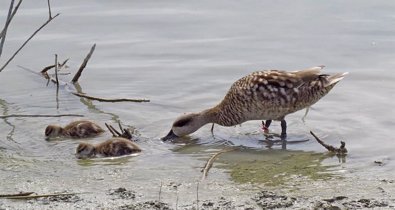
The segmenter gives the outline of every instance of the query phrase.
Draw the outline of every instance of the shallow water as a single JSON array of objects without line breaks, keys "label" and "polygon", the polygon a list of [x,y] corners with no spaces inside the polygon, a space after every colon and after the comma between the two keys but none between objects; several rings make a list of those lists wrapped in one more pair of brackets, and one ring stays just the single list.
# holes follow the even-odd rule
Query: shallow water
[{"label": "shallow water", "polygon": [[[394,3],[389,1],[350,1],[346,2],[290,1],[251,1],[247,4],[236,1],[199,1],[195,2],[173,1],[160,2],[154,1],[53,1],[53,12],[62,14],[39,33],[0,75],[0,114],[82,114],[104,126],[105,121],[115,124],[118,119],[125,125],[136,127],[140,133],[139,144],[144,151],[140,156],[110,160],[80,161],[74,158],[74,151],[80,140],[44,141],[44,128],[49,124],[65,124],[76,118],[9,118],[0,122],[0,176],[3,180],[0,190],[4,192],[31,191],[42,193],[66,190],[76,192],[94,192],[86,197],[93,200],[107,197],[103,190],[123,186],[134,189],[144,195],[141,199],[156,199],[161,184],[179,183],[180,203],[189,203],[195,194],[196,183],[201,179],[200,169],[212,153],[227,145],[243,146],[241,151],[223,155],[210,171],[208,179],[201,185],[200,193],[202,198],[248,194],[259,183],[244,189],[232,175],[232,160],[258,160],[269,161],[293,152],[304,154],[318,153],[317,159],[323,167],[330,166],[330,173],[340,174],[351,187],[345,191],[353,193],[354,182],[362,182],[373,189],[377,180],[394,180],[395,173],[393,133],[395,102],[392,98],[395,92],[394,78],[395,52]],[[211,136],[209,124],[179,144],[162,143],[159,139],[168,132],[174,119],[182,113],[199,111],[218,103],[235,80],[255,70],[268,69],[294,70],[326,64],[325,72],[351,72],[329,94],[311,108],[305,122],[301,120],[304,110],[288,116],[289,138],[293,140],[311,139],[307,142],[287,145],[285,152],[279,144],[270,148],[264,143],[259,121],[248,122],[240,126],[228,128],[215,127],[215,136]],[[56,87],[36,75],[22,69],[19,65],[37,72],[54,61],[54,53],[62,60],[70,58],[68,71],[74,73],[94,42],[98,45],[79,82],[83,92],[89,95],[111,98],[149,98],[151,103],[104,103],[80,99],[68,92],[75,87],[61,87],[56,101]],[[22,4],[8,32],[1,64],[48,17],[46,2],[27,1]],[[342,164],[337,157],[323,158],[325,151],[307,132],[311,129],[321,136],[327,143],[338,146],[343,139],[350,153]],[[174,202],[177,192],[170,186],[168,191],[164,188],[162,199]],[[0,4],[0,26],[5,21],[9,3],[3,0]],[[315,190],[316,195],[332,195],[325,184]],[[85,141],[100,142],[111,135],[105,134],[97,138]],[[271,130],[278,133],[280,129],[279,123],[273,122]],[[309,191],[309,184],[302,185],[301,192]],[[109,201],[102,203],[102,207],[115,205]],[[387,185],[385,190],[394,191],[394,185]],[[16,206],[24,204],[12,202],[3,205]],[[61,76],[62,80],[69,81],[72,76]],[[373,161],[382,161],[385,165],[379,166]],[[85,204],[91,208],[95,204]]]}]

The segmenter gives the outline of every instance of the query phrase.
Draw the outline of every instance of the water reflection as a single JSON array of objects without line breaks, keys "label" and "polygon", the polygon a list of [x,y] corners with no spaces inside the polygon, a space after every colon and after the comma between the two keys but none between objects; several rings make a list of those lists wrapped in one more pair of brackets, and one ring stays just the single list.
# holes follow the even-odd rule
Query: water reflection
[{"label": "water reflection", "polygon": [[[214,167],[224,169],[229,173],[232,180],[241,183],[262,183],[273,186],[285,184],[295,178],[301,179],[318,180],[324,180],[338,178],[342,177],[336,171],[339,164],[324,164],[323,161],[337,156],[329,153],[323,153],[288,150],[282,146],[279,150],[275,148],[265,149],[250,148],[243,146],[239,146],[233,151],[222,154],[215,162]],[[202,145],[196,141],[185,145],[181,145],[173,150],[173,152],[192,155],[203,161],[205,161],[210,158],[212,154],[229,147],[225,145],[216,145],[212,144]],[[347,157],[343,156],[339,158],[339,163],[345,163]],[[287,145],[283,140],[281,144]],[[291,141],[290,143],[300,143]]]},{"label": "water reflection", "polygon": [[[6,136],[7,140],[11,141],[15,143],[18,143],[13,138],[16,126],[10,122],[9,121],[7,118],[4,118],[3,121],[8,125],[12,128],[11,129]],[[5,101],[6,100],[0,99],[0,105],[2,109],[2,114],[4,115],[8,115],[9,110],[8,106],[10,105]]]}]

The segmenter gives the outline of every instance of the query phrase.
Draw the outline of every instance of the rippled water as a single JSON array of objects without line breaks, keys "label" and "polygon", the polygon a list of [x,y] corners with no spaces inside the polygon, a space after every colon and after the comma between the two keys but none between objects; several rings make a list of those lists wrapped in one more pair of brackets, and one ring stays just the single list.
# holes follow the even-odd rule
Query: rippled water
[{"label": "rippled water", "polygon": [[[82,114],[102,125],[106,122],[114,123],[120,119],[124,125],[135,126],[141,134],[139,144],[145,151],[139,156],[111,160],[77,161],[73,155],[76,145],[81,141],[67,140],[49,142],[44,140],[44,128],[51,123],[65,124],[75,118],[3,118],[0,123],[0,176],[3,180],[0,190],[5,192],[26,191],[50,192],[64,190],[84,192],[99,192],[105,189],[127,186],[155,198],[162,182],[167,183],[178,182],[184,184],[185,198],[180,198],[180,202],[188,203],[201,176],[200,169],[213,151],[229,144],[245,146],[244,150],[225,155],[225,169],[212,169],[208,182],[215,185],[202,185],[201,196],[218,195],[210,190],[217,189],[224,195],[229,195],[228,189],[239,189],[240,185],[227,172],[232,170],[227,166],[234,155],[239,160],[255,158],[258,150],[264,159],[270,154],[281,159],[283,152],[322,153],[326,151],[307,134],[310,128],[323,137],[326,142],[338,146],[340,140],[345,140],[350,153],[341,165],[336,157],[320,159],[321,164],[335,166],[334,170],[353,180],[369,180],[394,179],[394,129],[395,57],[395,3],[388,1],[346,1],[327,2],[311,1],[251,1],[247,2],[231,1],[83,1],[53,1],[53,12],[62,14],[39,33],[0,75],[0,114]],[[181,113],[199,111],[218,103],[235,80],[255,70],[268,69],[296,70],[326,64],[325,72],[351,72],[329,94],[311,108],[304,124],[301,120],[304,110],[288,116],[289,137],[296,140],[310,138],[308,142],[288,145],[285,152],[278,144],[268,150],[259,131],[260,122],[256,121],[229,128],[215,127],[215,138],[210,134],[210,126],[206,126],[194,133],[186,144],[177,145],[160,142],[159,138],[167,133],[174,119]],[[37,72],[54,61],[54,53],[62,60],[70,58],[68,71],[74,73],[94,42],[98,45],[79,82],[83,92],[89,95],[111,98],[149,98],[151,103],[104,103],[80,99],[69,92],[70,87],[61,87],[57,102],[55,87],[36,75],[22,69],[19,65]],[[2,62],[47,18],[46,1],[27,1],[22,4],[8,32]],[[3,0],[0,4],[0,25],[4,24],[9,4]],[[106,134],[86,141],[99,142],[111,136]],[[163,192],[166,200],[175,198],[175,192]],[[272,125],[273,132],[280,132],[279,122]],[[61,76],[62,80],[69,81],[72,76]],[[383,161],[383,166],[376,165],[373,161]]]}]

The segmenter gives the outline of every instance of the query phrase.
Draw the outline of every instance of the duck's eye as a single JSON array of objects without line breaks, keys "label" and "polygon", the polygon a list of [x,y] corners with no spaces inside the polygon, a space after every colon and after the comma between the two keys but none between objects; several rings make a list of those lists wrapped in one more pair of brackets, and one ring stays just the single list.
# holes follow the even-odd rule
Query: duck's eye
[{"label": "duck's eye", "polygon": [[184,118],[186,119],[181,119],[175,122],[174,122],[173,126],[176,127],[182,127],[190,123],[192,120],[191,118]]}]

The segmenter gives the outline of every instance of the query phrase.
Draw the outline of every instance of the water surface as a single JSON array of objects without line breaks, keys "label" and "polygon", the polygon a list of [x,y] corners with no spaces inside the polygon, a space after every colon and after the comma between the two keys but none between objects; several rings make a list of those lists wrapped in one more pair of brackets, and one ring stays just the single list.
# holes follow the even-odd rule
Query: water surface
[{"label": "water surface", "polygon": [[[201,187],[201,199],[219,196],[235,196],[249,193],[232,176],[232,158],[270,161],[289,153],[318,154],[316,159],[324,170],[329,165],[331,172],[346,177],[351,187],[344,190],[352,195],[356,180],[373,189],[377,181],[394,178],[394,106],[395,28],[394,3],[389,1],[349,1],[345,2],[291,1],[199,1],[195,2],[175,1],[71,1],[53,1],[53,12],[62,14],[39,33],[0,75],[0,114],[82,114],[104,126],[105,122],[115,123],[120,119],[124,125],[137,127],[141,135],[139,144],[144,151],[140,156],[109,160],[82,162],[75,159],[74,151],[79,141],[69,139],[49,142],[44,140],[44,129],[49,123],[65,124],[75,118],[9,118],[0,122],[0,164],[1,192],[32,191],[44,193],[64,190],[82,192],[93,192],[106,198],[103,190],[123,186],[134,189],[144,195],[141,199],[156,199],[160,184],[182,183],[180,203],[189,203],[195,192],[196,183],[201,179],[200,169],[211,154],[225,146],[244,146],[242,151],[226,154]],[[241,126],[226,128],[216,126],[214,138],[208,125],[193,134],[185,144],[162,143],[159,139],[168,132],[174,119],[182,113],[199,111],[217,104],[223,97],[232,83],[241,77],[256,70],[269,69],[295,70],[325,64],[325,72],[351,72],[329,94],[311,108],[305,122],[302,121],[304,110],[288,116],[289,137],[296,140],[310,138],[308,142],[288,145],[285,151],[278,145],[269,148],[264,144],[259,121],[245,123]],[[56,101],[56,87],[36,75],[22,69],[19,65],[37,72],[54,62],[54,53],[62,60],[70,58],[68,71],[74,73],[94,42],[98,45],[79,83],[83,92],[90,95],[111,98],[149,98],[151,103],[104,103],[80,99],[69,92],[75,87],[61,87]],[[25,1],[8,31],[2,62],[47,18],[46,1]],[[338,146],[341,139],[345,141],[350,152],[344,163],[335,157],[322,158],[326,151],[309,136],[308,130],[315,130],[327,143]],[[3,0],[0,4],[0,26],[5,21],[9,3]],[[323,184],[317,187],[316,195],[331,195],[331,186]],[[174,203],[177,192],[163,189],[163,199]],[[99,142],[111,136],[107,134],[87,141]],[[279,122],[271,126],[273,132],[280,132]],[[301,191],[313,192],[302,183]],[[61,76],[61,80],[70,81],[72,76]],[[387,185],[385,190],[394,191],[394,185]],[[373,161],[382,161],[385,165],[379,166]],[[115,205],[109,201],[101,206]],[[94,201],[94,195],[85,195]]]}]

